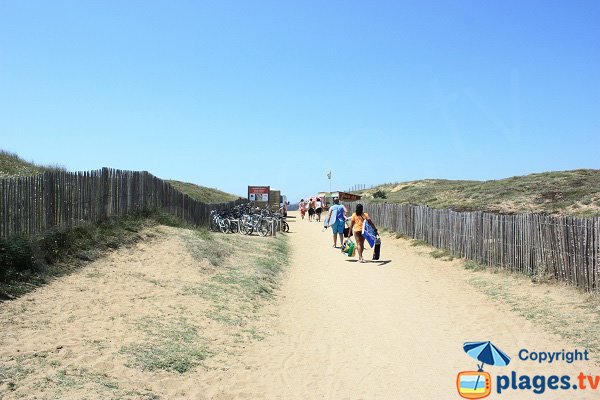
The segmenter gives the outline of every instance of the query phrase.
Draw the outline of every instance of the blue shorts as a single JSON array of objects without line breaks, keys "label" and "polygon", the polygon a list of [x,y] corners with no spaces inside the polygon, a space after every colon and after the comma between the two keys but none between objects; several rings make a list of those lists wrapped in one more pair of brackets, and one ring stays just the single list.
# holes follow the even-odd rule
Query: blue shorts
[{"label": "blue shorts", "polygon": [[338,220],[330,227],[332,227],[333,233],[334,235],[339,234],[343,234],[344,228],[345,228],[345,224],[343,220]]}]

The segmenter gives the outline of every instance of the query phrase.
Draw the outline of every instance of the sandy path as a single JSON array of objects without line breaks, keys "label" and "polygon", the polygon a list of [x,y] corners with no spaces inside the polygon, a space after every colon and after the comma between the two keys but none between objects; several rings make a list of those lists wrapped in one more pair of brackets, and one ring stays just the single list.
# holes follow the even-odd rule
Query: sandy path
[{"label": "sandy path", "polygon": [[[521,374],[571,374],[573,382],[579,371],[598,374],[598,368],[590,362],[543,364],[518,360],[517,353],[522,348],[539,351],[572,350],[574,346],[547,332],[475,290],[467,281],[469,272],[455,265],[423,255],[406,241],[384,238],[382,259],[391,261],[384,265],[374,263],[360,264],[353,262],[331,247],[331,231],[321,232],[321,224],[298,220],[292,224],[291,242],[294,252],[289,274],[283,288],[278,311],[280,318],[275,330],[279,333],[251,347],[243,358],[243,367],[229,371],[219,383],[207,390],[201,398],[292,399],[442,399],[459,398],[455,388],[456,375],[459,371],[474,370],[475,362],[462,351],[464,341],[491,340],[511,356],[514,362],[508,367],[487,367],[488,372],[509,375],[513,370]],[[588,399],[597,398],[598,393],[571,390],[567,392],[548,391],[543,396],[536,396],[530,391],[507,391],[500,396],[492,392],[491,398],[577,398]]]},{"label": "sandy path", "polygon": [[[384,237],[381,263],[358,264],[331,248],[330,231],[322,232],[320,224],[297,220],[291,224],[289,239],[294,252],[276,302],[265,306],[252,324],[267,337],[262,341],[238,340],[233,336],[239,329],[207,318],[212,306],[201,297],[186,294],[189,287],[201,287],[209,277],[203,270],[207,264],[194,259],[185,238],[194,233],[165,227],[158,238],[113,253],[70,276],[64,277],[19,299],[0,305],[0,398],[143,399],[456,399],[455,381],[457,372],[475,369],[475,362],[462,351],[463,341],[492,340],[514,359],[508,368],[486,368],[493,374],[568,374],[574,378],[580,371],[600,376],[600,368],[590,363],[540,365],[518,360],[517,353],[522,348],[539,351],[572,350],[574,346],[551,334],[480,292],[468,282],[474,274],[458,266],[459,261],[445,262],[420,253],[426,250],[413,247],[406,241]],[[211,348],[222,350],[203,365],[182,375],[165,371],[143,371],[127,367],[128,358],[122,347],[150,340],[144,330],[138,329],[140,321],[154,321],[153,329],[183,319],[196,328]],[[535,396],[529,391],[511,391],[488,398],[527,399],[596,399],[598,392],[570,391]],[[254,250],[273,239],[252,237]],[[12,383],[1,381],[9,373]]]}]

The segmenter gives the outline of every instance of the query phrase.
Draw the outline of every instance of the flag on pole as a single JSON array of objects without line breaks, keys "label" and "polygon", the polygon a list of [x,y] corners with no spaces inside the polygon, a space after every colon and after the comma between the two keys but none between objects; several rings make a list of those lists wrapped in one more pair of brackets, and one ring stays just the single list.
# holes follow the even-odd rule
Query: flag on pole
[{"label": "flag on pole", "polygon": [[329,173],[327,175],[328,179],[331,179],[331,171],[329,171]]}]

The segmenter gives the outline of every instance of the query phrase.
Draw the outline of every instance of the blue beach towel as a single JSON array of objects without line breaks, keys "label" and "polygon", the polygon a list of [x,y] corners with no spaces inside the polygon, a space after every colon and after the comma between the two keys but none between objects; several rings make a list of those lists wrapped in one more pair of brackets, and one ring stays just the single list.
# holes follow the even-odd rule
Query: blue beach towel
[{"label": "blue beach towel", "polygon": [[368,221],[364,221],[362,233],[366,240],[369,244],[371,248],[373,248],[375,244],[375,242],[377,238],[377,234],[375,230],[371,224],[370,225]]}]

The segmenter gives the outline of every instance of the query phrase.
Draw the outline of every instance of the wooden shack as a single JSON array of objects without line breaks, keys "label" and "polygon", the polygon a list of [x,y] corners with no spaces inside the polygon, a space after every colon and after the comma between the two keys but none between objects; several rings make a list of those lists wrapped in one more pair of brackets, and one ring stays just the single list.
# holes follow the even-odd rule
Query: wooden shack
[{"label": "wooden shack", "polygon": [[324,206],[327,210],[333,203],[333,199],[337,197],[342,201],[348,201],[348,202],[360,200],[362,196],[351,193],[339,191],[333,192],[322,192],[322,197],[324,197]]}]

